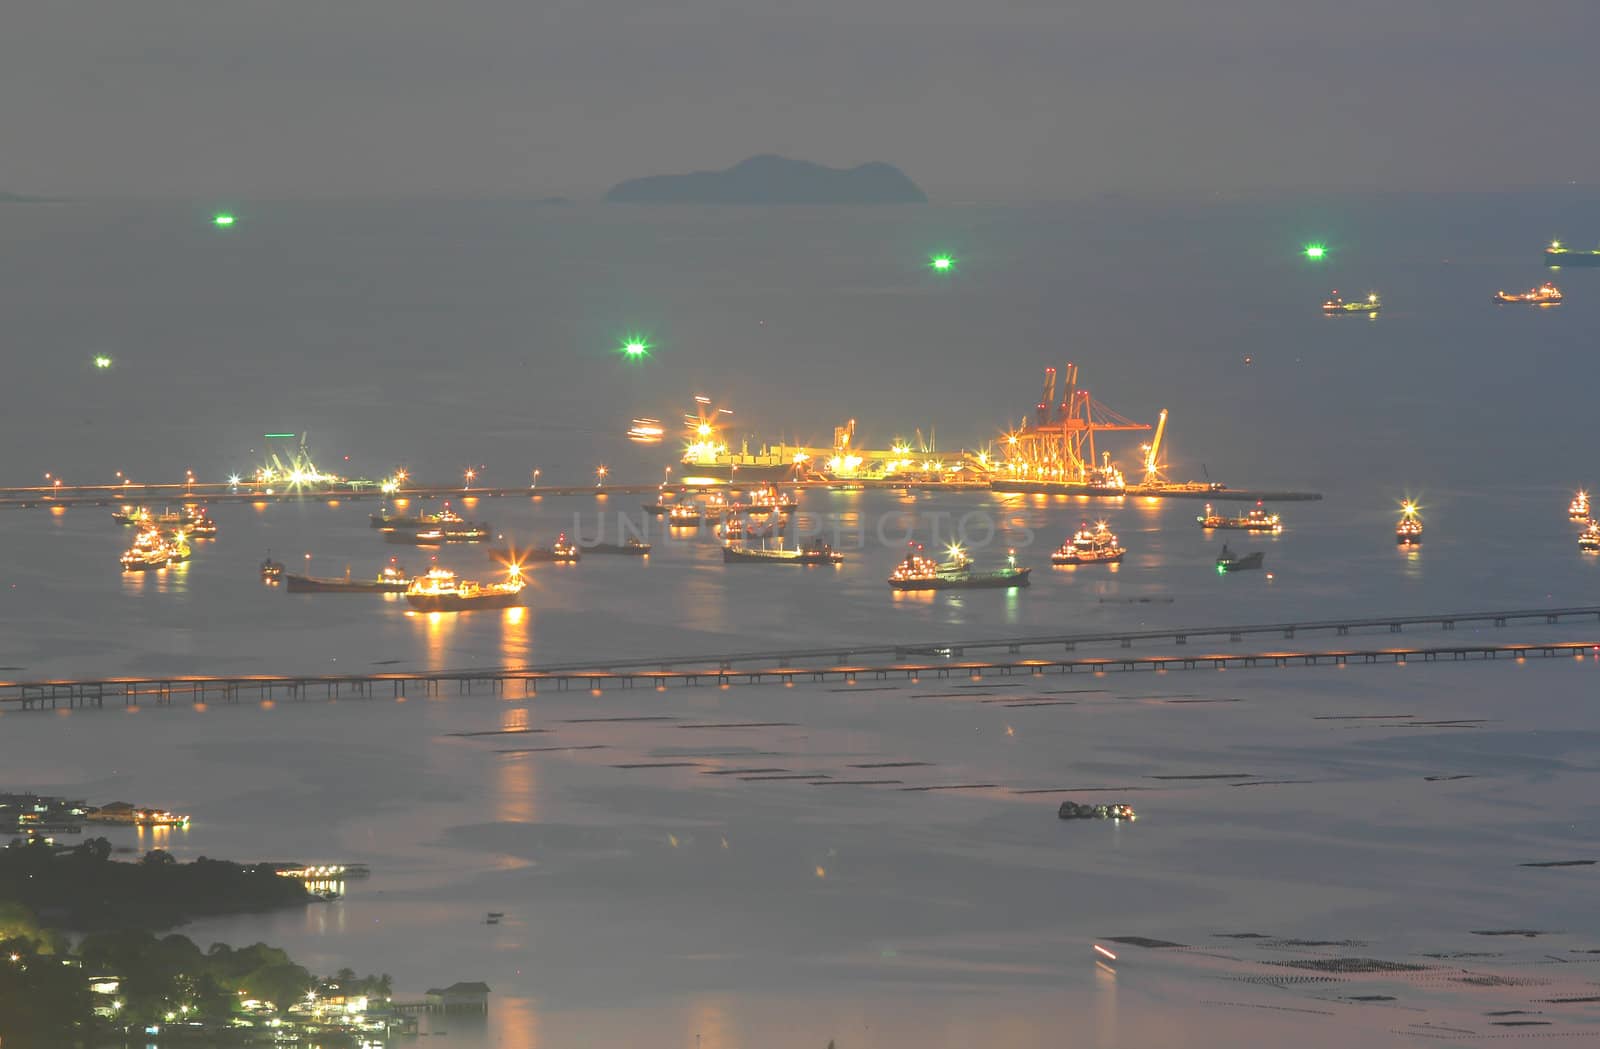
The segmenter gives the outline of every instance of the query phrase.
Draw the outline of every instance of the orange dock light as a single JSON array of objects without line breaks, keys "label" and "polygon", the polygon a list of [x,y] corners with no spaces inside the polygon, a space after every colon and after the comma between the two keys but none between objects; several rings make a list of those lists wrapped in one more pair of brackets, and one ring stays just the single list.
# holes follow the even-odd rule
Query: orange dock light
[{"label": "orange dock light", "polygon": [[1105,958],[1113,961],[1117,960],[1117,955],[1103,946],[1098,944],[1093,944],[1094,949],[1097,953]]}]

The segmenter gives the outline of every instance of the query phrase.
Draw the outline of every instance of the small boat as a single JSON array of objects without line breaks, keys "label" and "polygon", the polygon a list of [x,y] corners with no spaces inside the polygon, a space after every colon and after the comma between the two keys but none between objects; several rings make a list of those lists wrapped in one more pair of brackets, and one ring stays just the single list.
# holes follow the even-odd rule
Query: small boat
[{"label": "small boat", "polygon": [[1119,563],[1124,557],[1127,550],[1118,544],[1118,537],[1109,531],[1107,523],[1102,520],[1092,530],[1085,521],[1072,539],[1062,544],[1051,556],[1052,564],[1067,565],[1097,563]]},{"label": "small boat", "polygon": [[1216,567],[1219,574],[1224,574],[1237,571],[1261,569],[1264,559],[1264,552],[1258,551],[1242,555],[1235,555],[1225,544],[1216,562]]},{"label": "small boat", "polygon": [[951,559],[941,564],[921,555],[919,547],[898,564],[887,581],[892,590],[911,591],[980,588],[1011,588],[1028,586],[1031,568],[1015,566],[1015,554],[1008,554],[1008,567],[986,571],[975,571],[972,567],[973,562],[956,547],[951,548]]},{"label": "small boat", "polygon": [[1419,509],[1413,502],[1407,501],[1402,504],[1402,512],[1396,526],[1396,542],[1401,545],[1415,545],[1420,544],[1423,528],[1423,524],[1419,514]]},{"label": "small boat", "polygon": [[1322,305],[1322,312],[1326,315],[1343,315],[1356,313],[1367,314],[1377,314],[1381,308],[1381,300],[1377,293],[1372,291],[1365,300],[1345,301],[1335,289],[1331,296]]},{"label": "small boat", "polygon": [[1503,290],[1497,291],[1494,297],[1495,302],[1501,304],[1529,304],[1543,307],[1558,305],[1563,301],[1563,295],[1560,289],[1550,281],[1523,293],[1509,293]]},{"label": "small boat", "polygon": [[539,552],[548,555],[541,560],[575,563],[581,559],[581,554],[578,546],[568,540],[566,535],[563,531],[550,547]]},{"label": "small boat", "polygon": [[1569,504],[1568,513],[1570,519],[1580,521],[1588,521],[1590,514],[1590,506],[1588,494],[1585,490],[1580,490]]},{"label": "small boat", "polygon": [[267,556],[260,565],[260,574],[263,582],[276,583],[283,577],[285,569],[284,565],[273,560],[269,552]]},{"label": "small boat", "polygon": [[702,523],[703,517],[701,510],[693,504],[685,503],[671,506],[666,515],[668,520],[669,527],[698,527]]},{"label": "small boat", "polygon": [[[163,537],[159,529],[149,525],[141,530],[128,550],[121,555],[120,562],[124,571],[146,571],[164,567],[173,559],[174,549]],[[185,560],[187,556],[187,547],[185,543]]]},{"label": "small boat", "polygon": [[458,580],[455,573],[444,569],[434,568],[425,575],[412,580],[404,596],[411,606],[422,611],[454,612],[507,607],[520,604],[520,595],[526,584],[517,565],[511,565],[505,581],[493,583],[484,583],[468,580]]},{"label": "small boat", "polygon": [[1579,549],[1588,552],[1600,552],[1600,521],[1588,520],[1585,528],[1578,538]]},{"label": "small boat", "polygon": [[1063,820],[1076,819],[1110,819],[1116,821],[1126,820],[1132,822],[1138,818],[1132,806],[1125,804],[1103,804],[1093,805],[1064,801],[1058,809],[1058,818]]},{"label": "small boat", "polygon": [[1204,530],[1227,529],[1276,533],[1282,530],[1281,518],[1278,514],[1266,512],[1259,500],[1255,507],[1243,516],[1228,517],[1217,513],[1209,502],[1205,506],[1205,513],[1196,518]]},{"label": "small boat", "polygon": [[395,558],[391,558],[378,577],[371,579],[356,579],[349,577],[318,577],[290,574],[282,576],[288,592],[334,593],[403,593],[410,586],[410,579]]},{"label": "small boat", "polygon": [[581,544],[581,549],[586,553],[605,555],[621,555],[644,556],[649,554],[652,548],[651,544],[642,541],[636,538],[629,538],[623,543],[596,542],[588,544]]},{"label": "small boat", "polygon": [[209,515],[204,508],[200,508],[193,516],[190,522],[189,532],[193,537],[207,539],[215,538],[219,532],[215,521]]},{"label": "small boat", "polygon": [[1600,250],[1571,249],[1563,246],[1560,240],[1555,240],[1543,251],[1545,264],[1551,267],[1574,266],[1600,266]]},{"label": "small boat", "polygon": [[810,541],[804,547],[781,549],[748,548],[733,544],[725,545],[722,549],[724,563],[767,563],[809,565],[834,565],[843,563],[844,556],[819,538]]}]

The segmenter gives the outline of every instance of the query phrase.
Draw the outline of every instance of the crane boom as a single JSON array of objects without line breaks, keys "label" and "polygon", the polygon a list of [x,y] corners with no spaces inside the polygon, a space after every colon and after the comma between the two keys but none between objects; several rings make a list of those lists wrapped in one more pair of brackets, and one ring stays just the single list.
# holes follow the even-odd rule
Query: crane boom
[{"label": "crane boom", "polygon": [[1168,416],[1168,409],[1161,409],[1153,438],[1146,456],[1145,465],[1146,482],[1154,480],[1159,473],[1159,453]]}]

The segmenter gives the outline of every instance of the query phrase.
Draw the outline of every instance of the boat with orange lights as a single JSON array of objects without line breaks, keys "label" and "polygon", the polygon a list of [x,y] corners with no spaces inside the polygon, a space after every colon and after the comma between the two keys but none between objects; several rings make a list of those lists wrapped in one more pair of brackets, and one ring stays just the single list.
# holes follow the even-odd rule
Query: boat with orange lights
[{"label": "boat with orange lights", "polygon": [[1600,552],[1600,521],[1589,520],[1578,538],[1579,549],[1588,552]]},{"label": "boat with orange lights", "polygon": [[1255,507],[1242,516],[1227,516],[1217,513],[1209,502],[1205,507],[1205,513],[1195,518],[1204,530],[1230,529],[1257,532],[1266,532],[1275,534],[1283,530],[1280,515],[1267,512],[1259,500]]},{"label": "boat with orange lights", "polygon": [[724,563],[767,563],[809,565],[835,565],[843,563],[845,557],[820,538],[814,538],[803,547],[773,549],[746,547],[736,543],[722,546]]},{"label": "boat with orange lights", "polygon": [[120,562],[123,570],[127,572],[147,571],[165,567],[172,559],[172,549],[157,528],[147,527],[138,534],[130,548],[121,555]]},{"label": "boat with orange lights", "polygon": [[526,585],[518,565],[511,565],[504,581],[487,583],[458,579],[453,571],[437,568],[432,569],[425,575],[413,579],[403,595],[412,608],[429,612],[455,612],[509,607],[520,604],[521,594]]},{"label": "boat with orange lights", "polygon": [[197,509],[191,516],[188,527],[189,534],[195,538],[208,539],[216,538],[218,531],[218,527],[215,521],[204,507]]},{"label": "boat with orange lights", "polygon": [[691,503],[680,503],[672,506],[667,510],[666,516],[670,527],[697,527],[703,522],[703,514],[699,507]]},{"label": "boat with orange lights", "polygon": [[1401,545],[1415,545],[1420,543],[1423,530],[1423,525],[1419,512],[1419,508],[1413,503],[1409,501],[1402,504],[1402,512],[1396,526],[1396,542]]},{"label": "boat with orange lights", "polygon": [[353,579],[348,573],[345,577],[316,577],[292,574],[286,574],[282,577],[288,592],[333,593],[402,593],[409,588],[411,579],[396,559],[392,558],[376,578]]},{"label": "boat with orange lights", "polygon": [[986,571],[974,570],[972,560],[957,547],[951,547],[949,560],[942,563],[922,555],[918,546],[896,566],[887,581],[890,588],[901,591],[915,591],[982,588],[1006,588],[1025,587],[1029,585],[1031,568],[1016,566],[1014,553],[1008,553],[1007,567]]},{"label": "boat with orange lights", "polygon": [[260,574],[263,582],[275,584],[280,581],[285,571],[285,566],[281,563],[273,560],[269,551],[266,557],[260,565]]},{"label": "boat with orange lights", "polygon": [[1494,302],[1501,304],[1526,304],[1540,306],[1553,306],[1561,304],[1564,295],[1559,288],[1551,282],[1546,282],[1539,286],[1522,293],[1509,293],[1503,290],[1497,291],[1494,296]]},{"label": "boat with orange lights", "polygon": [[1369,314],[1377,314],[1381,309],[1381,300],[1377,293],[1372,291],[1365,300],[1346,301],[1335,289],[1330,297],[1323,303],[1321,308],[1324,315]]},{"label": "boat with orange lights", "polygon": [[1051,554],[1052,564],[1067,565],[1122,562],[1127,550],[1119,545],[1118,537],[1110,531],[1105,521],[1099,521],[1092,530],[1086,521],[1075,535]]},{"label": "boat with orange lights", "polygon": [[192,549],[188,543],[186,533],[181,529],[176,529],[171,532],[169,539],[165,540],[169,565],[190,561],[192,554]]},{"label": "boat with orange lights", "polygon": [[1569,504],[1568,513],[1570,519],[1580,521],[1588,521],[1590,514],[1590,502],[1586,490],[1579,490]]},{"label": "boat with orange lights", "polygon": [[126,505],[119,510],[112,513],[112,518],[115,523],[125,526],[144,526],[153,522],[153,516],[149,508],[141,506],[137,507]]},{"label": "boat with orange lights", "polygon": [[569,541],[566,533],[562,532],[551,546],[529,550],[521,559],[525,562],[564,562],[575,563],[581,559],[581,551],[577,544]]},{"label": "boat with orange lights", "polygon": [[437,514],[423,516],[421,525],[413,526],[395,525],[384,529],[385,542],[402,545],[436,546],[445,543],[472,543],[481,542],[489,538],[490,528],[486,522],[469,522],[446,506]]}]

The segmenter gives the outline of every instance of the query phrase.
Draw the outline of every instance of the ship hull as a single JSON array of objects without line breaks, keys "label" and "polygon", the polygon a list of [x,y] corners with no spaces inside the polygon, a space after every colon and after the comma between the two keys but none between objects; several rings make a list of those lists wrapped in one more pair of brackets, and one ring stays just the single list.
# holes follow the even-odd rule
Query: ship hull
[{"label": "ship hull", "polygon": [[704,465],[684,463],[677,468],[686,477],[702,477],[731,482],[756,480],[779,481],[790,481],[798,479],[794,464],[766,464],[734,465],[724,464]]},{"label": "ship hull", "polygon": [[1547,249],[1544,253],[1545,264],[1550,267],[1595,267],[1600,266],[1600,251],[1570,252],[1572,251],[1554,252]]},{"label": "ship hull", "polygon": [[1219,559],[1217,563],[1218,569],[1225,573],[1248,570],[1262,569],[1265,554],[1257,552],[1227,561]]},{"label": "ship hull", "polygon": [[406,581],[359,580],[336,578],[321,578],[287,574],[282,577],[288,592],[325,593],[403,593],[410,584]]},{"label": "ship hull", "polygon": [[919,591],[965,589],[1000,589],[1029,586],[1031,569],[1015,569],[996,572],[955,575],[943,575],[930,579],[889,580],[889,586],[893,589],[903,591]]},{"label": "ship hull", "polygon": [[651,544],[640,544],[636,545],[604,543],[597,543],[582,547],[583,552],[601,555],[620,555],[645,556],[649,554],[651,549]]},{"label": "ship hull", "polygon": [[833,565],[842,563],[844,557],[836,552],[816,553],[794,550],[781,551],[765,550],[743,550],[724,546],[723,551],[723,563],[760,563],[794,565]]},{"label": "ship hull", "polygon": [[431,612],[462,612],[483,609],[497,609],[521,605],[521,593],[486,592],[468,598],[455,594],[405,594],[405,600],[416,610]]},{"label": "ship hull", "polygon": [[1053,565],[1102,564],[1112,564],[1119,563],[1124,559],[1126,550],[1107,555],[1082,555],[1074,553],[1062,554],[1053,554],[1051,558]]}]

